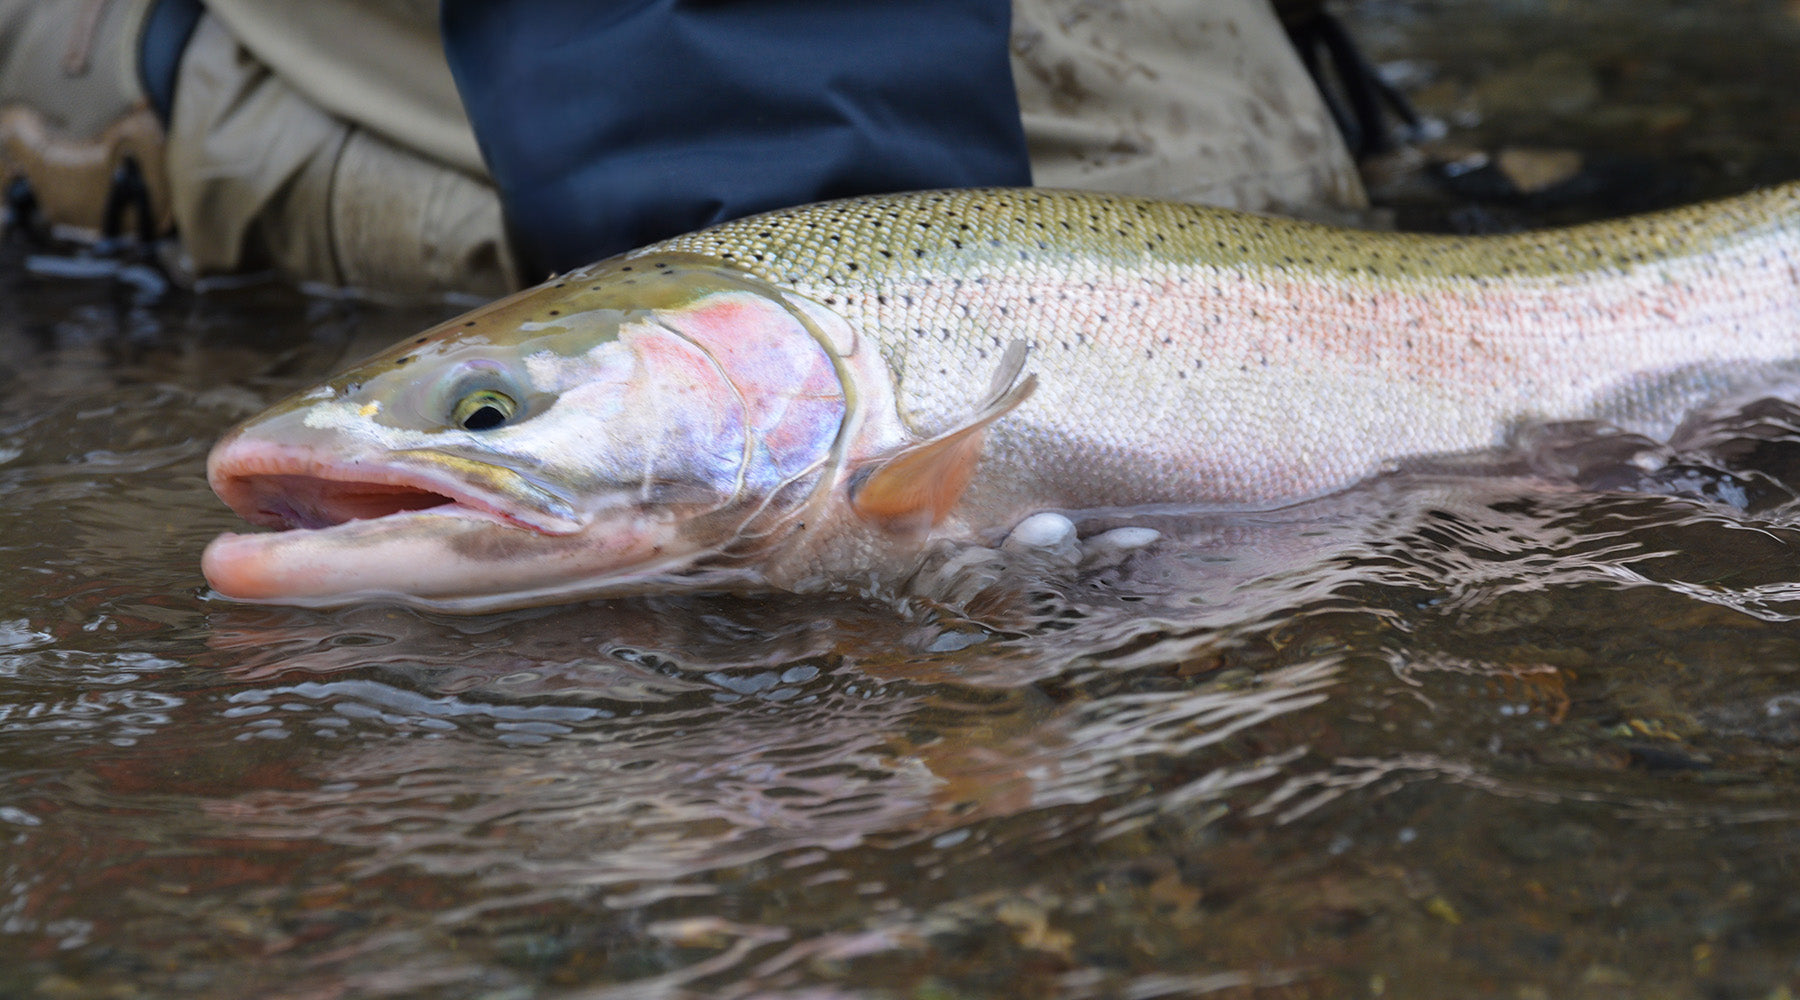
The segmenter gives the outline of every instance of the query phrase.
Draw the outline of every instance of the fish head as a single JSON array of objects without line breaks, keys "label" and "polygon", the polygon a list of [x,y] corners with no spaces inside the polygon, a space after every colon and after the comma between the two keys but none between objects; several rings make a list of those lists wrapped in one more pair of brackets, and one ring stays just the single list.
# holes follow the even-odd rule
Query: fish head
[{"label": "fish head", "polygon": [[383,598],[450,610],[475,611],[613,593],[755,585],[755,554],[792,531],[838,480],[857,420],[853,336],[842,319],[813,301],[703,257],[640,254],[577,270],[443,324],[281,403],[229,432],[208,457],[208,478],[217,495],[244,518],[275,532],[221,535],[205,551],[202,569],[215,591],[234,599],[320,606]]}]

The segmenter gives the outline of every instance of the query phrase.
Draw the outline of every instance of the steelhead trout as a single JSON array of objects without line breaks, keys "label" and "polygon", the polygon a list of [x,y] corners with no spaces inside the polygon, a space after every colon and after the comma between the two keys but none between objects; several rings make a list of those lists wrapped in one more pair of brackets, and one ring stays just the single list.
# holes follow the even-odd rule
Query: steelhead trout
[{"label": "steelhead trout", "polygon": [[1033,512],[1163,504],[1272,506],[1342,488],[1405,456],[1488,448],[1524,422],[1653,414],[1736,372],[1800,359],[1800,184],[1633,219],[1527,234],[1472,238],[1353,231],[1184,204],[1028,189],[912,193],[817,204],[727,223],[570,272],[427,331],[233,429],[211,452],[208,477],[219,496],[246,519],[278,532],[220,536],[202,560],[210,585],[230,598],[309,605],[383,599],[468,611],[604,595],[692,589],[881,589],[902,580],[936,539],[992,541]]}]

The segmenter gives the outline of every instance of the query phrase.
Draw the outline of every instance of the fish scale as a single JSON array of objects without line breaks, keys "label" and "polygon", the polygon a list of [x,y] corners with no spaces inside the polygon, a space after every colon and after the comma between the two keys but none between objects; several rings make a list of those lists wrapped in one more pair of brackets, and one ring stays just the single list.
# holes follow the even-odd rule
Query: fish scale
[{"label": "fish scale", "polygon": [[638,252],[699,254],[792,288],[831,307],[877,344],[893,373],[901,415],[925,435],[965,417],[1007,342],[1025,340],[1037,394],[992,428],[969,507],[1105,506],[1164,502],[1263,505],[1330,491],[1375,472],[1397,456],[1464,451],[1499,444],[1520,422],[1594,417],[1624,422],[1668,421],[1702,394],[1729,386],[1743,371],[1800,356],[1800,186],[1791,185],[1664,213],[1559,230],[1479,237],[1364,232],[1190,205],[1078,192],[979,190],[875,196],[775,212],[667,241]]}]

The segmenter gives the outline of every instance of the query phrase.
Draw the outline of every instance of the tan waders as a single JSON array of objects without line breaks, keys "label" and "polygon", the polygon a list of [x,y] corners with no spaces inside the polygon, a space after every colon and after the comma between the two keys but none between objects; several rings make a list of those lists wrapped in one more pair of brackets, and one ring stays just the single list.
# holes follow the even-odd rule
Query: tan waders
[{"label": "tan waders", "polygon": [[1123,3],[1096,3],[1091,0],[1014,0],[1013,71],[1037,186],[1104,190],[1282,214],[1334,218],[1367,207],[1361,181],[1338,130],[1267,0],[1133,0]]}]

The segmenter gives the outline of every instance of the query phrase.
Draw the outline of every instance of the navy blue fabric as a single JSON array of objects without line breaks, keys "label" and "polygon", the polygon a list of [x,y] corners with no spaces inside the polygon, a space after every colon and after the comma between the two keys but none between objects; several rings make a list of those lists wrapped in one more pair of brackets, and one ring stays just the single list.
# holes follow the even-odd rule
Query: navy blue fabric
[{"label": "navy blue fabric", "polygon": [[139,74],[149,102],[166,128],[170,121],[177,75],[181,58],[204,10],[200,0],[155,0],[146,17],[139,42]]},{"label": "navy blue fabric", "polygon": [[538,273],[564,270],[665,237],[766,209],[854,194],[939,187],[1030,184],[1030,170],[1008,58],[1010,0],[441,0],[442,25],[449,62],[523,260]]}]

